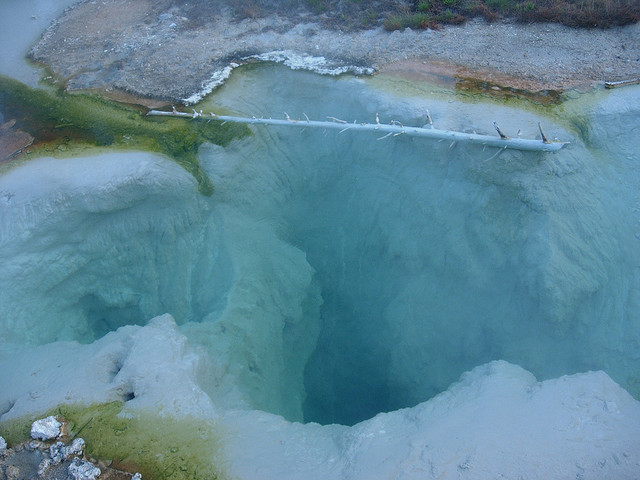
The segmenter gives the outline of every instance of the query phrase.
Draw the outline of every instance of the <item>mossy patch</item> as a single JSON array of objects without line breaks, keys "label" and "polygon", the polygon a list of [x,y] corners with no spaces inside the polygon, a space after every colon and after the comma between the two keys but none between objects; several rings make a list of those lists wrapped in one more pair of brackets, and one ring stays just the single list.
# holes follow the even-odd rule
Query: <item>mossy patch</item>
[{"label": "mossy patch", "polygon": [[16,127],[32,135],[35,141],[32,151],[54,155],[75,145],[107,146],[111,148],[140,149],[162,153],[173,159],[195,177],[202,194],[209,195],[213,194],[213,185],[201,166],[197,154],[201,143],[208,142],[224,146],[234,139],[246,136],[250,131],[245,125],[227,124],[214,120],[206,122],[187,122],[183,119],[161,118],[147,118],[140,109],[87,94],[69,94],[64,92],[31,88],[11,78],[0,75],[0,110],[7,119],[16,119]]},{"label": "mossy patch", "polygon": [[28,439],[31,424],[35,419],[53,415],[65,418],[69,423],[69,434],[70,438],[81,437],[86,441],[86,455],[102,461],[113,460],[112,467],[131,472],[140,472],[145,480],[212,480],[225,478],[220,463],[220,443],[215,424],[202,419],[165,417],[148,412],[138,412],[134,415],[121,415],[123,404],[118,402],[87,406],[63,405],[41,415],[4,422],[0,426],[0,433],[11,445]]}]

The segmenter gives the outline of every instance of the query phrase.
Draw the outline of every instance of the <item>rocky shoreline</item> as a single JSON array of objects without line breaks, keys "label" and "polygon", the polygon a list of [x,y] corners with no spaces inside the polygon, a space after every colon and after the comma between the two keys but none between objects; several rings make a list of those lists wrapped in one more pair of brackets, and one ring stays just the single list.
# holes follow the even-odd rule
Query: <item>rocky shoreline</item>
[{"label": "rocky shoreline", "polygon": [[104,462],[100,462],[85,455],[85,442],[81,437],[70,438],[67,424],[65,420],[51,416],[35,421],[31,427],[31,439],[9,446],[4,439],[0,436],[0,480],[20,480],[27,479],[50,480],[96,480],[99,476],[100,480],[142,480],[142,475],[138,473],[132,474],[112,468]]},{"label": "rocky shoreline", "polygon": [[164,2],[106,0],[101,2],[82,2],[70,8],[48,28],[29,55],[36,61],[45,64],[71,89],[98,89],[106,93],[124,92],[149,99],[174,102],[192,103],[226,77],[233,66],[265,55],[291,62],[293,67],[339,73],[350,71],[354,73],[386,72],[403,74],[409,64],[413,74],[435,71],[453,76],[464,74],[500,85],[531,90],[560,90],[640,77],[640,24],[603,30],[579,30],[555,24],[518,24],[508,21],[487,23],[483,20],[472,20],[461,26],[452,26],[437,30],[388,32],[379,27],[366,30],[340,30],[308,12],[276,13],[268,16],[238,20],[227,8],[199,13],[197,7]]}]

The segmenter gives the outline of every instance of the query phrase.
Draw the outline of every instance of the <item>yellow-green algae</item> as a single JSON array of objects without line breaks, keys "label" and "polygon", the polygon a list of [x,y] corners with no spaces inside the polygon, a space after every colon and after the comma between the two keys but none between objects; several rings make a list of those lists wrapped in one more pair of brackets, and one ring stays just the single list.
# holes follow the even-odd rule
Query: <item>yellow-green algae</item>
[{"label": "yellow-green algae", "polygon": [[16,128],[27,132],[35,138],[33,150],[39,149],[48,154],[55,153],[47,149],[52,145],[82,145],[105,146],[129,149],[141,149],[165,154],[174,160],[194,176],[198,183],[199,191],[205,195],[213,194],[213,185],[201,166],[197,154],[199,146],[205,142],[225,146],[234,139],[246,136],[250,131],[245,125],[227,124],[214,120],[207,122],[186,122],[182,119],[162,118],[147,118],[142,111],[132,106],[116,103],[94,95],[84,94],[70,94],[59,90],[55,91],[32,88],[12,78],[0,75],[0,108],[6,119],[16,119]]},{"label": "yellow-green algae", "polygon": [[127,412],[122,416],[123,402],[113,402],[88,406],[74,405],[63,405],[40,415],[31,415],[0,423],[0,433],[11,446],[29,439],[31,422],[50,415],[62,417],[69,423],[69,438],[82,437],[86,442],[86,455],[102,461],[113,460],[112,467],[131,472],[140,472],[145,480],[221,480],[228,477],[223,473],[219,431],[214,423],[203,419],[163,416],[145,411]]},{"label": "yellow-green algae", "polygon": [[596,87],[581,91],[576,90],[531,92],[500,86],[479,80],[454,78],[451,85],[440,85],[428,80],[421,81],[409,80],[393,74],[386,74],[373,77],[367,81],[371,87],[402,97],[434,98],[440,100],[449,100],[472,104],[486,103],[510,107],[533,113],[542,119],[546,118],[570,131],[589,144],[589,131],[588,112],[610,92],[602,87]]}]

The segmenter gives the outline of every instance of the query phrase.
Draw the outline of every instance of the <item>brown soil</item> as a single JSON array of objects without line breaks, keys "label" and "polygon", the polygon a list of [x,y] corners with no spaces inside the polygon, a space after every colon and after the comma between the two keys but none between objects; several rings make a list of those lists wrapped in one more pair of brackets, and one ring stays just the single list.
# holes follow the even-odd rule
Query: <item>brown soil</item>
[{"label": "brown soil", "polygon": [[380,74],[398,76],[412,81],[429,83],[455,89],[460,91],[481,92],[498,98],[511,97],[526,98],[541,103],[550,103],[560,101],[563,91],[570,89],[575,90],[589,90],[593,85],[583,78],[574,78],[550,89],[548,85],[536,80],[509,75],[496,70],[475,70],[468,67],[437,60],[428,60],[418,61],[403,60],[384,65],[380,69]]},{"label": "brown soil", "polygon": [[15,120],[12,120],[0,126],[0,164],[10,159],[18,154],[24,149],[32,144],[34,140],[32,136],[25,132],[14,128]]}]

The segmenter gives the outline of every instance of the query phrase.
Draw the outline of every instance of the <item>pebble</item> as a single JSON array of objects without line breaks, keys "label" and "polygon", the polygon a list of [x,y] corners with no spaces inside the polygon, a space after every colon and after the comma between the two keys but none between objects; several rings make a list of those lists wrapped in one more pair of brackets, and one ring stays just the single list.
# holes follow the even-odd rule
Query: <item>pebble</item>
[{"label": "pebble", "polygon": [[52,460],[48,458],[44,458],[38,467],[38,475],[42,476],[50,467],[52,464]]},{"label": "pebble", "polygon": [[12,465],[10,465],[6,467],[5,471],[5,475],[7,479],[8,480],[18,480],[20,476],[20,472],[18,468]]}]

